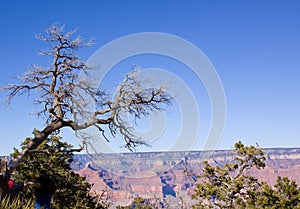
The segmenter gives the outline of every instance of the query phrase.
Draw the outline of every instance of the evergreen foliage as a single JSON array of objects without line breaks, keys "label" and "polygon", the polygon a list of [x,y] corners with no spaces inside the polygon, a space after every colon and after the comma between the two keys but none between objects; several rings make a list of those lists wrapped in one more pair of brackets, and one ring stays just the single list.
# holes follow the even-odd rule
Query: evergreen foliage
[{"label": "evergreen foliage", "polygon": [[236,142],[233,153],[235,157],[233,162],[222,166],[209,164],[206,160],[204,164],[203,174],[197,175],[198,179],[196,185],[197,187],[192,197],[194,199],[198,202],[192,207],[196,209],[204,208],[245,209],[266,208],[270,209],[295,208],[300,208],[300,191],[295,181],[291,181],[286,177],[278,177],[277,182],[273,187],[269,186],[266,182],[259,182],[257,178],[247,174],[247,170],[255,168],[258,169],[262,169],[266,166],[264,162],[266,158],[264,153],[261,148],[253,146],[245,146],[240,142]]},{"label": "evergreen foliage", "polygon": [[[180,196],[174,197],[182,204],[174,204],[174,202],[168,202],[166,198],[160,199],[156,201],[150,201],[154,198],[147,199],[140,197],[136,197],[130,205],[126,206],[117,206],[117,209],[150,209],[155,208],[190,209],[191,207],[195,209],[221,209],[225,208],[232,209],[300,209],[300,189],[295,181],[285,177],[278,176],[275,185],[271,186],[265,182],[261,182],[254,176],[249,175],[248,170],[253,169],[264,169],[266,157],[262,149],[256,146],[245,146],[241,142],[237,142],[233,151],[233,158],[231,162],[227,164],[221,165],[216,162],[212,163],[205,161],[203,163],[203,172],[199,174],[188,172],[191,177],[197,177],[195,184],[195,192],[192,196],[192,201],[189,197],[180,199]],[[156,202],[161,204],[152,204]]]},{"label": "evergreen foliage", "polygon": [[[244,146],[241,142],[237,142],[233,151],[233,159],[230,163],[223,165],[216,163],[203,162],[203,172],[197,175],[195,192],[192,196],[192,200],[188,198],[182,200],[190,203],[196,200],[196,203],[192,207],[195,209],[219,208],[242,209],[300,209],[300,190],[296,182],[287,178],[279,176],[275,185],[271,186],[264,182],[259,182],[257,178],[247,174],[248,169],[263,169],[265,166],[265,155],[261,148],[253,146]],[[15,181],[25,183],[25,187],[22,189],[21,193],[13,198],[9,197],[1,197],[0,202],[0,208],[18,208],[23,209],[32,208],[34,199],[33,190],[33,182],[39,175],[42,170],[46,170],[51,176],[55,182],[57,189],[52,199],[52,207],[62,209],[73,208],[92,209],[107,208],[111,205],[102,200],[96,195],[90,193],[92,185],[86,182],[84,177],[82,177],[72,171],[70,165],[73,160],[74,152],[67,152],[73,147],[67,143],[63,142],[58,136],[53,136],[41,144],[35,152],[30,154],[27,159],[20,164],[14,174]],[[133,209],[172,208],[186,208],[178,205],[171,205],[164,199],[153,200],[140,197],[136,197],[130,205],[126,206],[116,206],[117,209]],[[30,140],[29,138],[22,143],[21,148],[25,147]],[[19,152],[16,148],[11,157],[17,156]]]},{"label": "evergreen foliage", "polygon": [[[32,153],[18,166],[14,175],[15,181],[24,182],[25,186],[21,192],[21,196],[27,199],[34,198],[34,182],[38,177],[42,170],[46,171],[51,177],[54,182],[55,182],[56,190],[52,198],[52,204],[53,208],[63,209],[66,208],[106,208],[99,203],[98,196],[94,194],[91,194],[91,189],[92,185],[85,181],[85,177],[82,177],[72,171],[70,164],[73,160],[73,152],[67,152],[68,149],[72,148],[72,145],[61,141],[61,138],[57,136],[53,136],[43,143],[38,148],[36,153]],[[20,145],[22,150],[32,139],[28,138]],[[11,157],[17,156],[19,152],[16,148]],[[38,152],[38,150],[47,150],[47,152]]]}]

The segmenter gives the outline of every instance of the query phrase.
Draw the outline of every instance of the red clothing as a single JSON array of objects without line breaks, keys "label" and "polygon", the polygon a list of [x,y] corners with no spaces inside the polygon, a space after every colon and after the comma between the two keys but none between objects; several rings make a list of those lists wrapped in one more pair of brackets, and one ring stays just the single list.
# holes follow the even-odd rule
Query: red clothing
[{"label": "red clothing", "polygon": [[8,184],[7,182],[8,188],[8,189],[12,189],[13,188],[15,183],[14,182],[12,179],[9,179]]}]

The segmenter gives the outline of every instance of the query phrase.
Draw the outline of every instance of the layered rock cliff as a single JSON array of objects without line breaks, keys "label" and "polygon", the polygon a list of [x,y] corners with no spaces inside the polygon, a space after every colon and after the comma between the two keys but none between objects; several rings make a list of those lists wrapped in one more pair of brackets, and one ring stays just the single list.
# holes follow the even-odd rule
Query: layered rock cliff
[{"label": "layered rock cliff", "polygon": [[[213,164],[223,165],[233,160],[233,156],[230,150],[224,150],[222,151],[216,151],[168,152],[164,153],[160,152],[142,153],[112,154],[105,154],[101,156],[76,155],[72,168],[81,175],[85,176],[90,183],[94,184],[93,189],[95,192],[100,193],[105,189],[108,200],[117,203],[125,204],[130,202],[135,196],[150,197],[163,197],[167,195],[175,196],[179,192],[184,192],[190,195],[193,191],[193,182],[185,173],[186,168],[193,169],[194,172],[200,172],[202,163],[204,159]],[[265,169],[260,170],[254,169],[249,172],[249,174],[255,176],[261,181],[265,181],[272,185],[274,184],[278,176],[287,176],[300,184],[300,148],[278,148],[274,149],[264,149],[267,157]]]}]

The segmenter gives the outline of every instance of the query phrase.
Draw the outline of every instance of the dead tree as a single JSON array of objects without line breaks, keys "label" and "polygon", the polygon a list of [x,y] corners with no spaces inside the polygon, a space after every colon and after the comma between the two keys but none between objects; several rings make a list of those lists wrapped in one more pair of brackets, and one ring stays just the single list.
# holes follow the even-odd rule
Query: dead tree
[{"label": "dead tree", "polygon": [[[135,135],[132,128],[122,117],[122,113],[126,112],[137,118],[147,115],[154,111],[161,111],[171,103],[172,97],[168,93],[164,84],[154,87],[150,87],[144,83],[150,81],[141,79],[138,75],[138,70],[134,69],[128,73],[115,94],[110,97],[103,89],[92,87],[88,81],[78,79],[79,73],[82,72],[88,73],[93,70],[93,66],[87,66],[86,62],[82,61],[77,54],[78,50],[83,47],[93,45],[92,41],[86,41],[80,37],[73,38],[75,31],[65,32],[65,28],[55,24],[46,29],[45,35],[37,35],[37,38],[48,43],[51,47],[47,50],[40,52],[40,54],[51,58],[52,62],[50,66],[45,68],[40,66],[34,65],[22,75],[18,79],[18,84],[9,84],[2,89],[8,91],[8,103],[16,96],[28,94],[33,98],[33,102],[40,108],[37,116],[44,115],[46,119],[44,128],[35,134],[31,141],[27,146],[17,157],[13,159],[9,165],[10,174],[26,156],[33,151],[50,136],[58,134],[62,128],[70,128],[75,131],[79,131],[95,125],[101,134],[105,134],[102,126],[108,126],[109,133],[115,136],[117,132],[122,135],[125,141],[125,145],[129,150],[144,142]],[[82,116],[85,111],[86,104],[78,99],[82,95],[87,95],[97,104],[93,114],[87,114],[90,117]],[[79,117],[83,118],[83,120],[75,120]]]}]

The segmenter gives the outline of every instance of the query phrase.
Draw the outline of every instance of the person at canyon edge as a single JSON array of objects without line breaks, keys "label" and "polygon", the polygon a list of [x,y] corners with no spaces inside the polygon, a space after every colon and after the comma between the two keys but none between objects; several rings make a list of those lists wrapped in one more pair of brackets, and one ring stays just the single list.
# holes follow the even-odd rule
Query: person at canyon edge
[{"label": "person at canyon edge", "polygon": [[41,209],[42,207],[45,209],[51,209],[50,202],[51,204],[51,198],[54,193],[56,189],[56,187],[53,180],[51,178],[45,171],[41,171],[41,173],[39,177],[35,183],[34,184],[34,193],[36,197],[36,200],[34,204],[34,209]]}]

